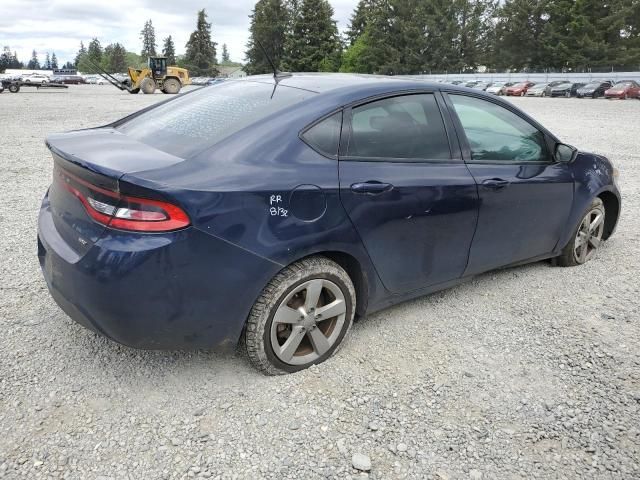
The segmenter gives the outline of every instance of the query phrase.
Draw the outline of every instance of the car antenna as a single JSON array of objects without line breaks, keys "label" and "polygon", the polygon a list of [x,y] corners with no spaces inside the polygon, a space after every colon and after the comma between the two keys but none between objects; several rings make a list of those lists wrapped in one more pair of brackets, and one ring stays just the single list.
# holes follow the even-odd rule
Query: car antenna
[{"label": "car antenna", "polygon": [[256,42],[262,51],[264,55],[269,63],[273,71],[273,75],[275,82],[274,88],[272,92],[271,97],[272,99],[275,92],[276,86],[277,88],[279,81],[283,78],[290,77],[293,75],[288,72],[280,72],[276,67],[266,50],[260,41],[256,38]]}]

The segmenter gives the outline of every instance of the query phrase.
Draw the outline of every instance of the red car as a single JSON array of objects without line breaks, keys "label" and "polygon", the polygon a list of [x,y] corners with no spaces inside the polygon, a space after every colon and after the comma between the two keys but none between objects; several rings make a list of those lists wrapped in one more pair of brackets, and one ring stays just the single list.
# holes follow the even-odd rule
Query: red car
[{"label": "red car", "polygon": [[635,81],[631,80],[627,80],[618,82],[610,88],[604,92],[605,98],[617,98],[621,99],[632,98],[640,98],[640,85]]},{"label": "red car", "polygon": [[506,96],[524,96],[530,87],[532,87],[536,83],[528,81],[517,83],[511,86],[506,89]]}]

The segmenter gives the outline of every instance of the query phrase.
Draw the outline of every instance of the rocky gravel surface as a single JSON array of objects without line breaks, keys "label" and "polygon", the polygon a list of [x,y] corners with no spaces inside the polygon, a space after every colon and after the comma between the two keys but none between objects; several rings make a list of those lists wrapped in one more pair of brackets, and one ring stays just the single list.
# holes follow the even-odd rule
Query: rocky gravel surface
[{"label": "rocky gravel surface", "polygon": [[55,304],[47,292],[36,257],[36,221],[40,201],[51,179],[52,161],[42,141],[48,133],[103,124],[166,97],[125,94],[109,86],[73,86],[66,92],[27,92],[0,95],[0,273],[0,479],[176,479],[180,478],[269,479],[361,478],[384,479],[640,479],[640,101],[517,98],[512,100],[571,143],[609,156],[620,169],[624,203],[620,228],[589,265],[573,268],[555,268],[545,262],[486,274],[458,287],[385,310],[357,323],[340,354],[322,365],[294,375],[272,378],[259,375],[239,353],[135,351],[110,342],[73,323]]}]

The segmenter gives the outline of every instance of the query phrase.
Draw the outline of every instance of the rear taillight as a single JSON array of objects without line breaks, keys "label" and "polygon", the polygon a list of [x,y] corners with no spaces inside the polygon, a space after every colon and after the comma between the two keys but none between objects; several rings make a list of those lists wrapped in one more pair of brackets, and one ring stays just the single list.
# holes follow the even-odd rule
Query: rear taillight
[{"label": "rear taillight", "polygon": [[62,186],[80,201],[91,218],[97,222],[109,227],[124,230],[151,232],[164,232],[180,229],[189,225],[190,221],[186,213],[180,208],[170,203],[162,201],[128,196],[96,186],[60,168],[54,168],[54,181],[60,182]]}]

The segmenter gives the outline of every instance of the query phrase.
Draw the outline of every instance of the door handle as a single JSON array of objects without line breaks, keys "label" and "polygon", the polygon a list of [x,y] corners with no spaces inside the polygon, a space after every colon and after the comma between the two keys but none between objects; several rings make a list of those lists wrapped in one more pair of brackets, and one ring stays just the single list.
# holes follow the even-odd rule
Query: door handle
[{"label": "door handle", "polygon": [[492,189],[496,190],[501,189],[509,185],[510,182],[506,180],[499,178],[493,178],[491,179],[487,179],[482,182],[482,186]]},{"label": "door handle", "polygon": [[389,191],[393,189],[393,185],[388,183],[384,183],[376,181],[366,181],[368,182],[357,183],[351,184],[351,190],[355,193],[375,195],[383,193]]}]

